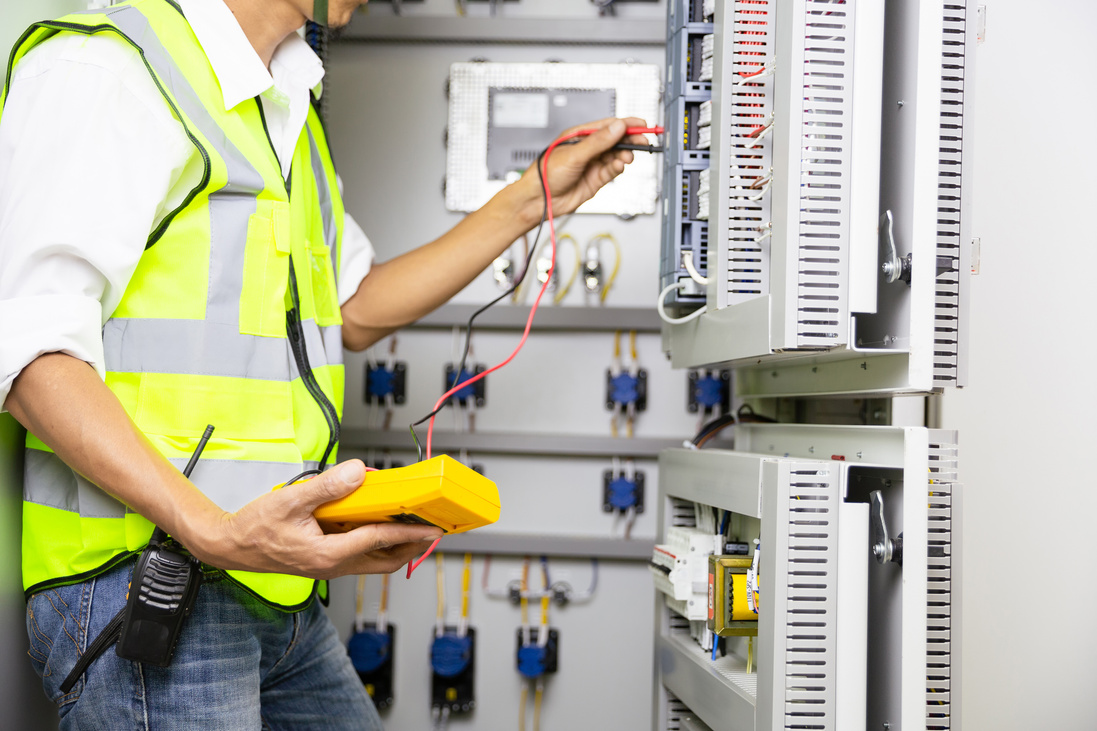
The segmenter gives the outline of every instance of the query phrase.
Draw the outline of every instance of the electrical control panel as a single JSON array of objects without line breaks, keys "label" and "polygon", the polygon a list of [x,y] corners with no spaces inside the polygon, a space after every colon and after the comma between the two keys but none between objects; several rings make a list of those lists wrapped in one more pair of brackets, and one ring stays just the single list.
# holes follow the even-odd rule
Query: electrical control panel
[{"label": "electrical control panel", "polygon": [[[700,287],[705,291],[704,313],[666,327],[666,347],[676,367],[728,365],[738,368],[737,388],[744,397],[857,392],[907,393],[964,385],[969,240],[964,147],[964,77],[972,25],[966,23],[966,3],[920,2],[888,14],[905,18],[885,26],[884,4],[859,0],[837,3],[824,0],[741,0],[716,4],[712,30],[711,167],[728,173],[712,176],[698,201],[682,200],[682,209],[694,210],[702,200],[707,211],[707,251],[690,254],[699,278],[678,272],[680,297]],[[682,196],[699,195],[701,188],[685,186]]]},{"label": "electrical control panel", "polygon": [[[957,603],[952,574],[958,548],[951,531],[959,516],[956,433],[922,428],[759,425],[739,426],[735,450],[667,450],[660,458],[660,511],[666,543],[656,546],[652,568],[668,609],[658,624],[656,656],[659,684],[716,730],[793,728],[809,722],[822,728],[849,729],[881,728],[886,722],[907,729],[936,729],[951,716],[949,682],[959,667],[958,646],[950,640]],[[758,541],[752,558],[717,556],[723,536],[710,534],[713,523],[697,528],[707,510],[729,516],[726,525],[738,523],[743,536]],[[710,654],[717,628],[728,646],[722,658]],[[748,571],[757,566],[754,585],[730,572]],[[731,603],[705,601],[718,588]],[[748,668],[748,641],[754,653],[756,669]],[[751,603],[733,598],[753,588]],[[756,609],[756,630],[743,624]],[[810,688],[789,681],[811,676]],[[703,611],[693,612],[690,602],[700,602]]]}]

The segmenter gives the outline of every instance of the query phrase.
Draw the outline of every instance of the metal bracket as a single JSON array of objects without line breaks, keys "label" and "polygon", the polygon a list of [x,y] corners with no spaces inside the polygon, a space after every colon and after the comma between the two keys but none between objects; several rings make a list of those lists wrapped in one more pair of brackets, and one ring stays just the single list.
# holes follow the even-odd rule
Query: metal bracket
[{"label": "metal bracket", "polygon": [[870,535],[872,543],[871,550],[877,561],[881,564],[894,562],[902,566],[903,560],[903,538],[902,533],[893,540],[889,539],[889,535],[883,512],[884,508],[882,493],[877,490],[870,493]]},{"label": "metal bracket", "polygon": [[886,282],[890,284],[900,280],[905,281],[909,286],[911,274],[911,254],[904,258],[900,258],[897,252],[894,237],[893,214],[888,210],[881,215],[879,223],[879,233],[880,243],[883,250],[883,261],[880,267]]}]

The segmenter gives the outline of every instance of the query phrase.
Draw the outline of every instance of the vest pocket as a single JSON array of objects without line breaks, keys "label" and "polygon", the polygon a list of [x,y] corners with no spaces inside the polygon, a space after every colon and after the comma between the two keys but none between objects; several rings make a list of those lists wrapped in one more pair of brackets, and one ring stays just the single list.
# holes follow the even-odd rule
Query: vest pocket
[{"label": "vest pocket", "polygon": [[334,276],[334,271],[330,247],[322,244],[310,243],[309,248],[314,308],[317,324],[322,327],[342,324],[337,287]]},{"label": "vest pocket", "polygon": [[271,337],[286,337],[285,298],[289,274],[291,233],[290,228],[290,208],[287,202],[259,199],[257,203],[257,211],[249,217],[245,247],[243,280],[240,302],[240,333]]}]

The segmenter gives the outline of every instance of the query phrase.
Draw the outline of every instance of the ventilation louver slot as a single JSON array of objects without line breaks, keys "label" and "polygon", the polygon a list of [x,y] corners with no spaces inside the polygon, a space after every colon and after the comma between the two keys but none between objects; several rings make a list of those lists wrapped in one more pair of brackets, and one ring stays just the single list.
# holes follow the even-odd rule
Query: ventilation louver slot
[{"label": "ventilation louver slot", "polygon": [[[961,1],[944,4],[941,68],[941,87],[937,224],[937,256],[938,264],[934,319],[934,380],[937,387],[957,385],[960,292],[961,196],[966,34],[966,4]],[[950,263],[947,269],[940,265]]]},{"label": "ventilation louver slot", "polygon": [[957,448],[955,444],[931,443],[929,450],[930,472],[928,522],[927,606],[926,709],[926,731],[938,731],[951,729],[951,655],[952,604],[951,600],[952,536],[952,509],[953,489],[957,479]]},{"label": "ventilation louver slot", "polygon": [[852,70],[853,2],[839,4],[822,0],[806,0],[805,8],[804,48],[800,167],[799,274],[797,292],[797,345],[802,348],[839,346],[846,299],[844,278],[848,256],[850,176],[850,123],[852,99]]},{"label": "ventilation louver slot", "polygon": [[775,0],[737,0],[734,5],[733,44],[731,68],[732,78],[729,123],[725,128],[731,149],[730,165],[726,173],[729,177],[727,236],[727,304],[732,305],[769,293],[769,235],[771,216],[772,141],[773,81]]},{"label": "ventilation louver slot", "polygon": [[836,626],[836,557],[838,537],[837,514],[838,493],[836,476],[826,467],[801,464],[791,466],[788,509],[788,540],[786,624],[784,634],[785,715],[783,729],[834,729]]},{"label": "ventilation louver slot", "polygon": [[690,709],[681,701],[667,690],[666,722],[665,725],[666,731],[681,731],[683,718],[691,715]]}]

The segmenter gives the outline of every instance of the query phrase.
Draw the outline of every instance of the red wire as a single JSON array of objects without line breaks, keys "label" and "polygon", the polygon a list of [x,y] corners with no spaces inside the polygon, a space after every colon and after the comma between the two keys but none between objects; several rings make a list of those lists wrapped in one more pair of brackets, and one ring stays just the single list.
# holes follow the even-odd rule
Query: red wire
[{"label": "red wire", "polygon": [[[526,342],[539,304],[551,281],[556,262],[557,243],[552,206],[552,196],[548,181],[547,165],[550,155],[559,144],[571,139],[592,134],[596,130],[579,130],[559,137],[548,146],[542,158],[541,169],[545,199],[547,221],[549,226],[551,245],[550,265],[544,282],[531,308],[521,339],[511,354],[498,364],[455,385],[441,396],[432,409],[435,413],[448,398],[465,387],[478,381],[508,364],[515,358]],[[626,129],[626,135],[643,134],[662,134],[665,130],[661,127],[631,127]],[[407,577],[431,554],[442,538],[439,537],[422,556],[408,564]],[[425,449],[425,458],[430,460],[432,453],[432,437],[436,414],[431,416],[428,427]]]}]

